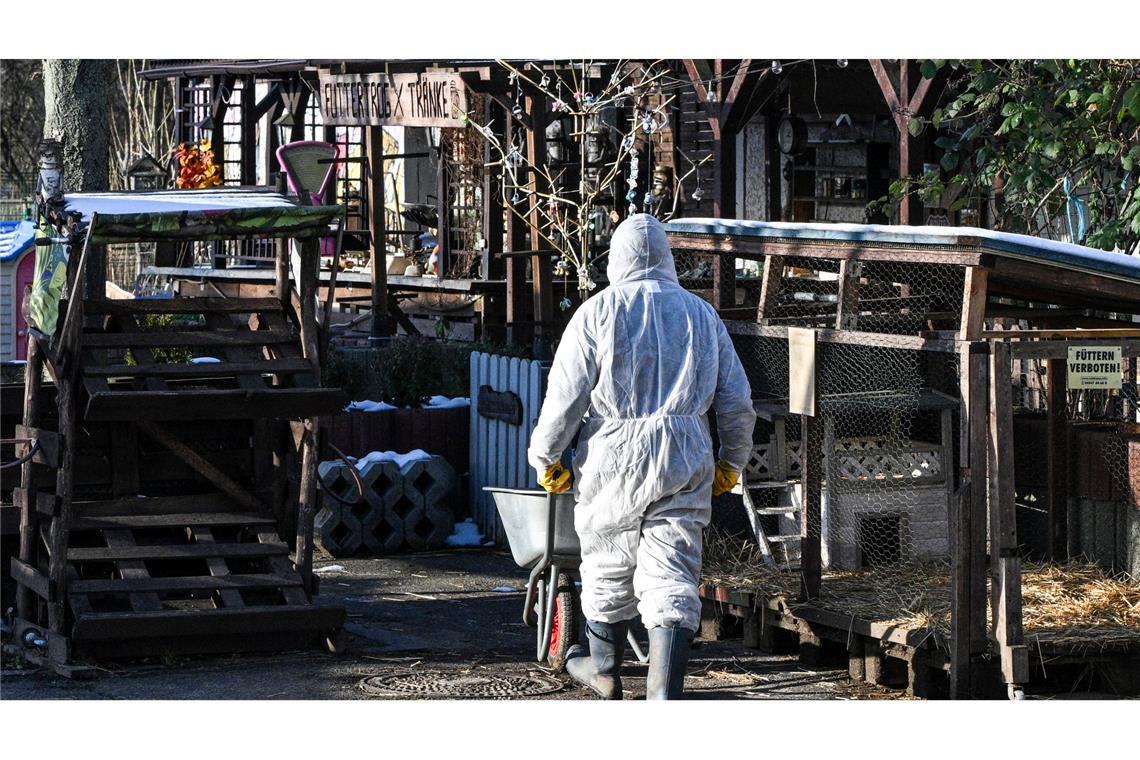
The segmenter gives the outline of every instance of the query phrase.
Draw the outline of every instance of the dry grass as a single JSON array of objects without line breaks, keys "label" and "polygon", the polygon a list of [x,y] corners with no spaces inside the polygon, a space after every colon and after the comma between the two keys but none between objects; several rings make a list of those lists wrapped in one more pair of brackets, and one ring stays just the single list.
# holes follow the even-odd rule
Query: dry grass
[{"label": "dry grass", "polygon": [[[1096,565],[1073,563],[1063,565],[1026,563],[1022,572],[1023,622],[1027,644],[1074,650],[1140,646],[1140,582],[1128,577],[1113,578]],[[948,564],[939,562],[894,566],[863,571],[826,573],[823,578],[819,606],[869,621],[929,632],[939,646],[945,650],[950,630],[950,574]],[[793,572],[782,572],[766,567],[755,544],[714,533],[706,541],[703,581],[733,588],[786,598],[790,607],[799,589],[799,576]]]}]

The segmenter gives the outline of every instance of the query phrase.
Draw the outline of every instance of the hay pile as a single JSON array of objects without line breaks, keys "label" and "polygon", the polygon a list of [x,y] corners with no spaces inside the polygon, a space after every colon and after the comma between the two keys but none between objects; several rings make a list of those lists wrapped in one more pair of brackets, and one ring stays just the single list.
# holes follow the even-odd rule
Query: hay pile
[{"label": "hay pile", "polygon": [[[1140,647],[1140,582],[1126,576],[1114,578],[1095,565],[1076,563],[1062,565],[1027,563],[1022,572],[1023,624],[1028,645],[1078,651],[1094,649]],[[950,570],[947,562],[927,562],[857,571],[824,573],[818,606],[869,621],[929,632],[939,647],[946,650],[950,629]],[[706,540],[703,582],[785,599],[790,606],[799,589],[799,575],[767,568],[755,543],[713,532]]]}]

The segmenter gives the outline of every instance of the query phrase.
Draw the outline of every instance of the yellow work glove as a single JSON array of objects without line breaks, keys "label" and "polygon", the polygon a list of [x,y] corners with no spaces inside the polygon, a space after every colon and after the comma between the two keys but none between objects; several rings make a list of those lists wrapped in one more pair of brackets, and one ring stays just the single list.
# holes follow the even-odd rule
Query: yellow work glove
[{"label": "yellow work glove", "polygon": [[718,460],[716,464],[712,489],[712,496],[719,496],[732,490],[737,482],[739,475],[730,465],[722,460]]},{"label": "yellow work glove", "polygon": [[569,491],[571,487],[571,472],[562,467],[561,463],[554,463],[548,467],[538,478],[538,482],[547,492],[554,493],[563,493]]}]

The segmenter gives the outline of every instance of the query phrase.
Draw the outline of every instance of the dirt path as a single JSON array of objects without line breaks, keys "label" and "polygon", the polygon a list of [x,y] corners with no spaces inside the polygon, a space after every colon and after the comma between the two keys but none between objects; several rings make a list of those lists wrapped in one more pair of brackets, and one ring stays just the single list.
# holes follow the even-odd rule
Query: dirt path
[{"label": "dirt path", "polygon": [[[347,629],[351,636],[347,652],[338,656],[318,651],[190,657],[161,660],[98,663],[107,670],[94,681],[73,681],[33,670],[6,668],[0,676],[0,696],[4,699],[343,699],[384,698],[360,685],[365,678],[376,677],[387,684],[440,680],[462,684],[480,683],[482,675],[512,678],[536,676],[550,687],[550,672],[533,662],[534,632],[521,622],[525,574],[504,554],[463,550],[386,558],[320,561],[323,603],[343,603],[348,613]],[[843,670],[805,668],[792,656],[761,655],[743,648],[738,641],[700,642],[692,653],[685,690],[695,699],[800,699],[882,697],[890,695],[850,683]],[[645,665],[627,661],[624,679],[629,697],[643,696]],[[554,675],[563,685],[556,691],[534,697],[544,699],[590,699],[590,694],[569,683],[564,675]]]}]

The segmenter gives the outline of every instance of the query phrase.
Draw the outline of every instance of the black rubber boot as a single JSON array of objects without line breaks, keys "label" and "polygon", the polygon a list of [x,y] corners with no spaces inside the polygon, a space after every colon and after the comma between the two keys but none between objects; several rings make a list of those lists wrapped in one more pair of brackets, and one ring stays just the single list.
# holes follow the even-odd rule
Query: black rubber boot
[{"label": "black rubber boot", "polygon": [[683,687],[683,681],[694,631],[678,627],[653,627],[648,629],[649,641],[649,667],[647,677],[646,700],[672,700],[681,698]]},{"label": "black rubber boot", "polygon": [[605,700],[619,700],[623,697],[620,670],[624,654],[628,629],[628,621],[613,624],[587,620],[586,627],[588,650],[580,644],[572,646],[567,655],[566,670],[575,681],[589,688]]}]

